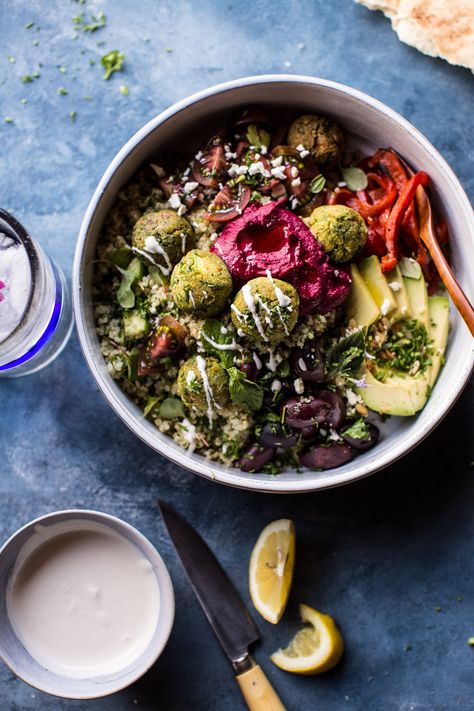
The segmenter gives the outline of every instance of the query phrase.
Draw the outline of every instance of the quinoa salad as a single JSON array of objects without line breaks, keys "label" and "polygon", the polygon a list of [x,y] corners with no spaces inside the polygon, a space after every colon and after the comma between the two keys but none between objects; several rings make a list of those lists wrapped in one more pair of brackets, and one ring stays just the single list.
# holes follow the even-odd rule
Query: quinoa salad
[{"label": "quinoa salad", "polygon": [[[443,363],[449,328],[449,301],[440,287],[438,274],[422,242],[418,202],[427,199],[428,174],[412,171],[392,148],[380,149],[367,157],[348,150],[343,128],[325,116],[309,114],[280,118],[260,107],[248,107],[230,120],[218,134],[203,137],[202,147],[182,162],[159,156],[145,167],[120,191],[103,227],[96,254],[93,293],[96,328],[108,372],[154,425],[186,450],[243,471],[276,474],[283,470],[322,470],[342,466],[378,443],[380,417],[414,415],[425,406]],[[434,229],[443,249],[448,250],[447,227],[438,217]]]}]

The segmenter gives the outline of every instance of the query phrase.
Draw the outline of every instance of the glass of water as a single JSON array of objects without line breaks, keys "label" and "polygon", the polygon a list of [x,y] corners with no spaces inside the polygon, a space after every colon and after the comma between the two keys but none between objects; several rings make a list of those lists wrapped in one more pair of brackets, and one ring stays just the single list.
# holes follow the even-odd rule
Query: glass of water
[{"label": "glass of water", "polygon": [[63,273],[45,253],[37,242],[14,217],[0,208],[0,377],[15,377],[36,372],[53,361],[65,346],[72,330],[73,322],[70,292]]}]

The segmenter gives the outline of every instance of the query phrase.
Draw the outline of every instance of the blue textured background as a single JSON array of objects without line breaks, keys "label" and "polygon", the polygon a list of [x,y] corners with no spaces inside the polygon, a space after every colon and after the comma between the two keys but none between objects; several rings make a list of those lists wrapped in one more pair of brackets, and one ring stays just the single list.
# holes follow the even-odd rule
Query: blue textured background
[{"label": "blue textured background", "polygon": [[[473,397],[472,386],[433,435],[400,463],[366,481],[345,488],[302,497],[266,496],[223,488],[188,474],[145,448],[115,416],[98,393],[74,337],[60,359],[41,374],[14,381],[0,381],[0,533],[2,540],[34,516],[65,507],[93,507],[119,516],[134,524],[158,546],[171,570],[177,601],[176,621],[170,643],[156,666],[136,685],[109,699],[87,702],[67,702],[35,692],[0,666],[0,708],[5,709],[78,709],[118,711],[137,708],[164,711],[219,711],[244,708],[230,669],[192,595],[165,534],[155,504],[158,495],[171,501],[205,534],[247,602],[246,574],[250,549],[261,528],[274,517],[293,517],[297,531],[297,571],[291,603],[283,621],[276,627],[256,618],[263,642],[254,651],[290,711],[362,711],[468,711],[474,707],[474,651],[466,642],[474,634]],[[279,72],[310,74],[341,81],[374,95],[406,116],[441,150],[473,197],[474,187],[472,134],[473,80],[470,72],[427,57],[400,43],[381,13],[372,13],[348,0],[229,1],[153,0],[79,3],[65,0],[0,0],[0,202],[37,235],[41,242],[69,275],[76,236],[85,207],[104,169],[122,144],[147,120],[176,100],[214,83],[256,73]],[[348,651],[337,669],[319,678],[298,678],[275,669],[267,657],[296,629],[299,600],[334,614],[344,634]],[[107,12],[107,27],[93,34],[82,33],[75,39],[71,15],[93,9]],[[103,82],[100,66],[88,64],[115,47],[127,55],[124,73]],[[24,85],[19,77],[34,72],[40,62],[40,78]],[[120,84],[129,85],[129,97],[119,94]],[[61,85],[70,92],[63,97],[56,92]],[[76,123],[70,122],[69,111],[77,111]]]}]

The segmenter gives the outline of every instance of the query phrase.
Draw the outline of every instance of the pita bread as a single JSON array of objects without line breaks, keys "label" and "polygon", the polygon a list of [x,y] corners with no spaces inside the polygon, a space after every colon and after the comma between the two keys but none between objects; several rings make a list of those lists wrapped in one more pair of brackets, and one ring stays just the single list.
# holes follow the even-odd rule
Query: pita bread
[{"label": "pita bread", "polygon": [[380,10],[391,19],[393,29],[397,32],[400,40],[431,56],[443,58],[450,63],[468,68],[474,73],[474,0],[355,0],[371,9]]}]

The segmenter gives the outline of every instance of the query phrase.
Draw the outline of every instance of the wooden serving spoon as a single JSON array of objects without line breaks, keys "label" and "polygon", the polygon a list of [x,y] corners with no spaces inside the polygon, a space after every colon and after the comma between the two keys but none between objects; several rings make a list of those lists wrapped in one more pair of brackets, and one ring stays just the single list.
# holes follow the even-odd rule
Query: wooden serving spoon
[{"label": "wooden serving spoon", "polygon": [[[474,309],[455,277],[437,241],[433,225],[433,220],[432,211],[429,198],[423,186],[418,186],[415,197],[419,220],[420,235],[421,239],[427,248],[442,280],[453,302],[469,329],[474,337]],[[414,173],[410,166],[396,153],[399,159],[407,170],[409,177],[412,177]]]}]

